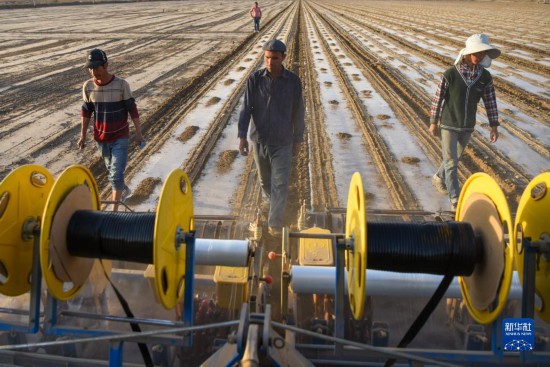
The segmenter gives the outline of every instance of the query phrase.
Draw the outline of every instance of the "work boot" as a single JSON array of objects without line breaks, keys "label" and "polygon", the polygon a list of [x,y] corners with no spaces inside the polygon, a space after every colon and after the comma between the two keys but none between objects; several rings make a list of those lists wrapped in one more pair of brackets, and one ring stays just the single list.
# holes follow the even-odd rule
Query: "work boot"
[{"label": "work boot", "polygon": [[128,186],[125,185],[124,189],[123,189],[121,194],[120,201],[124,203],[129,196],[131,196],[132,191],[131,190]]},{"label": "work boot", "polygon": [[434,175],[432,179],[432,183],[433,185],[440,193],[447,194],[447,192],[448,192],[445,184],[441,178],[439,176],[435,175]]},{"label": "work boot", "polygon": [[457,198],[454,198],[450,200],[451,204],[451,209],[452,211],[456,211],[457,210],[458,200]]}]

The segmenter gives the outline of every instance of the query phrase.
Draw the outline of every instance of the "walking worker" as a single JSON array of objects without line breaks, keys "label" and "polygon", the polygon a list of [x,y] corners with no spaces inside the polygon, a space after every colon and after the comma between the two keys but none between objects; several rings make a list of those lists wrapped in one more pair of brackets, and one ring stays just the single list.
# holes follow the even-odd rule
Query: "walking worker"
[{"label": "walking worker", "polygon": [[129,141],[129,128],[128,115],[129,113],[135,128],[136,142],[141,146],[144,141],[142,134],[138,110],[128,82],[121,78],[109,73],[107,56],[105,52],[99,49],[94,49],[88,52],[85,67],[89,69],[92,78],[86,81],[82,86],[83,103],[81,113],[81,133],[78,142],[79,149],[83,149],[86,144],[86,138],[90,119],[94,114],[93,137],[104,161],[108,172],[108,178],[112,188],[112,200],[116,202],[113,207],[113,211],[118,211],[118,201],[124,201],[125,197],[129,195],[130,189],[125,185],[124,174],[127,162]]},{"label": "walking worker", "polygon": [[[286,57],[286,45],[279,40],[275,39],[267,42],[263,45],[265,67],[254,72],[248,78],[243,104],[238,123],[239,151],[245,157],[249,152],[249,144],[247,138],[247,133],[250,125],[250,134],[251,146],[258,173],[263,196],[262,207],[269,207],[268,223],[270,235],[280,238],[288,192],[288,183],[292,157],[297,153],[303,140],[304,128],[304,107],[301,82],[298,76],[285,68],[282,64]],[[252,116],[253,123],[249,124]]]},{"label": "walking worker", "polygon": [[500,56],[501,51],[490,44],[488,37],[484,34],[475,34],[466,39],[466,47],[461,50],[453,66],[444,72],[432,103],[429,130],[432,135],[438,136],[438,123],[440,122],[442,153],[443,160],[432,181],[437,190],[443,193],[447,193],[453,210],[456,210],[460,191],[457,172],[459,160],[470,139],[476,123],[476,113],[479,100],[483,99],[490,128],[489,138],[491,143],[496,142],[499,136],[498,131],[499,126],[497,105],[493,80],[491,74],[486,70],[490,65],[492,60]]},{"label": "walking worker", "polygon": [[250,16],[253,18],[254,22],[254,32],[259,32],[260,30],[260,20],[262,16],[262,12],[260,6],[259,8],[258,2],[255,2],[249,12]]}]

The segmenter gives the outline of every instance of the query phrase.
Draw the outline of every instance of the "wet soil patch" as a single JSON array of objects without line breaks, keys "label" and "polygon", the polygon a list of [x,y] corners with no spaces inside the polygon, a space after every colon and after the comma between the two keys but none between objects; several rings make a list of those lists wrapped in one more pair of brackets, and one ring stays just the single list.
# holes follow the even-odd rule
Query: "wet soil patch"
[{"label": "wet soil patch", "polygon": [[221,98],[217,97],[213,97],[211,98],[207,101],[205,105],[207,106],[211,106],[216,104],[220,102]]},{"label": "wet soil patch", "polygon": [[182,142],[185,142],[192,138],[196,133],[199,129],[199,127],[197,126],[191,125],[193,126],[187,126],[183,132],[177,139]]},{"label": "wet soil patch", "polygon": [[337,136],[340,140],[344,140],[346,141],[351,139],[352,135],[348,133],[343,132],[339,132],[338,131]]},{"label": "wet soil patch", "polygon": [[225,173],[230,170],[231,167],[234,161],[237,157],[239,152],[237,151],[239,150],[226,150],[220,154],[219,159],[217,163],[217,169],[219,173]]},{"label": "wet soil patch", "polygon": [[140,182],[136,189],[135,189],[130,197],[126,199],[126,204],[131,205],[136,205],[140,204],[149,198],[154,191],[157,185],[162,182],[161,178],[155,177],[148,177]]},{"label": "wet soil patch", "polygon": [[418,164],[420,161],[420,159],[416,157],[405,157],[401,158],[401,160],[403,163],[414,165],[412,164]]}]

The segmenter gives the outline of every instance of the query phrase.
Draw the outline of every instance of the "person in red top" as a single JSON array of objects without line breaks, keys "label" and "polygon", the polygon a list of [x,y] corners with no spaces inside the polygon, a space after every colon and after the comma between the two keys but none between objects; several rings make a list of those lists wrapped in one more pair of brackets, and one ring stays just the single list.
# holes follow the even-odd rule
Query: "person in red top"
[{"label": "person in red top", "polygon": [[262,16],[262,12],[260,6],[259,8],[258,2],[255,2],[253,7],[251,8],[249,12],[250,16],[254,19],[254,32],[259,32],[260,28],[260,20]]},{"label": "person in red top", "polygon": [[136,141],[141,147],[144,143],[138,111],[128,83],[123,79],[109,73],[107,55],[101,49],[94,49],[88,52],[86,66],[93,78],[86,81],[83,86],[82,91],[84,101],[81,113],[81,133],[77,144],[79,149],[83,149],[86,144],[86,138],[91,117],[94,116],[93,137],[109,172],[108,178],[112,188],[112,200],[116,202],[113,207],[113,211],[118,211],[118,201],[123,201],[129,195],[130,189],[125,185],[124,176],[128,154],[129,132],[128,113],[130,115],[135,127]]}]

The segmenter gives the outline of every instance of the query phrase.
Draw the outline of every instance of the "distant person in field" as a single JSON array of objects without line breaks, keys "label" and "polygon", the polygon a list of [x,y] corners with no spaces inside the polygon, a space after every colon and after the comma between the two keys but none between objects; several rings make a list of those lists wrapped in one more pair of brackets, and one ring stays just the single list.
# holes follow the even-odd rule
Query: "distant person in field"
[{"label": "distant person in field", "polygon": [[144,141],[142,134],[138,110],[128,82],[121,78],[109,73],[107,56],[105,52],[99,49],[94,49],[88,52],[85,66],[93,77],[83,84],[82,93],[84,101],[81,112],[81,133],[77,144],[80,150],[85,147],[89,123],[92,116],[94,116],[93,137],[104,161],[108,172],[108,178],[112,188],[112,200],[116,202],[113,207],[114,212],[118,210],[118,201],[124,201],[131,191],[125,184],[124,173],[127,162],[129,142],[129,128],[128,115],[130,115],[135,128],[136,142],[141,145]]},{"label": "distant person in field", "polygon": [[[269,212],[268,217],[269,234],[280,238],[288,193],[288,184],[292,158],[298,151],[303,140],[304,128],[304,107],[301,82],[298,76],[285,68],[282,64],[286,57],[286,45],[279,40],[270,40],[263,45],[265,68],[253,72],[248,79],[243,104],[238,123],[238,136],[240,140],[239,149],[241,154],[245,156],[249,154],[249,143],[247,139],[247,134],[250,126],[251,146],[260,181],[263,197],[262,208]],[[252,117],[253,124],[249,124]]]},{"label": "distant person in field", "polygon": [[476,113],[478,104],[481,98],[484,103],[490,128],[489,137],[491,143],[496,142],[499,136],[498,130],[499,122],[495,90],[492,77],[487,69],[490,65],[492,60],[500,56],[501,51],[490,44],[487,36],[483,34],[475,34],[466,39],[466,47],[461,50],[453,66],[444,72],[432,103],[429,132],[436,137],[440,128],[443,161],[441,165],[431,181],[438,191],[448,194],[452,209],[456,211],[460,190],[457,172],[459,160],[473,133],[476,122]]},{"label": "distant person in field", "polygon": [[259,8],[258,2],[255,2],[249,12],[250,16],[253,18],[254,22],[254,32],[259,32],[260,30],[260,21],[262,16],[262,12],[260,6]]}]

